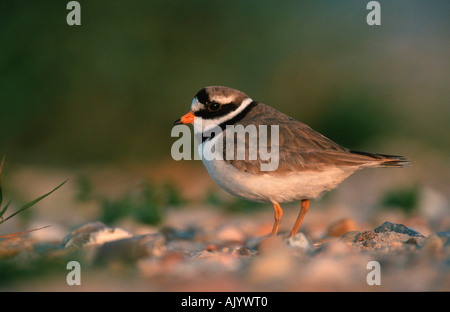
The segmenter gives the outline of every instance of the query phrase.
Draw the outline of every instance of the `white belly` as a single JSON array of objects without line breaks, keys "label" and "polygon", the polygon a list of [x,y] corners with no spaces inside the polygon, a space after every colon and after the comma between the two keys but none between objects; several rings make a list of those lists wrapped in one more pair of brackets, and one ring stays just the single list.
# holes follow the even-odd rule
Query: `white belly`
[{"label": "white belly", "polygon": [[[202,150],[202,143],[198,147],[200,156],[204,152],[202,159],[203,163],[214,181],[222,188],[226,191],[234,195],[256,202],[271,202],[284,203],[304,199],[312,199],[320,197],[323,193],[334,188],[346,178],[354,172],[356,168],[349,168],[346,170],[337,167],[333,167],[323,171],[307,171],[296,173],[292,173],[281,175],[270,174],[263,172],[256,174],[241,171],[229,164],[212,156],[208,149]],[[222,137],[222,133],[210,140],[212,144],[217,140]]]},{"label": "white belly", "polygon": [[302,199],[311,199],[318,198],[323,192],[328,191],[334,188],[346,178],[354,172],[352,171],[345,171],[339,168],[320,172],[316,171],[308,171],[296,174],[292,173],[280,176],[276,176],[265,173],[259,174],[252,174],[247,172],[243,172],[222,160],[202,160],[210,175],[219,186],[231,194],[256,202],[276,202],[281,203],[290,202]]}]

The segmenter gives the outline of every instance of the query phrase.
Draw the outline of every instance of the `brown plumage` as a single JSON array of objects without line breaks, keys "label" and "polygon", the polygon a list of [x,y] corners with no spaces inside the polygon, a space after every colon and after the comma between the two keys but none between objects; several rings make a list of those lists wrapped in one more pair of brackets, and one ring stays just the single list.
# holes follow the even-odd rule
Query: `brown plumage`
[{"label": "brown plumage", "polygon": [[[271,175],[281,175],[300,170],[322,171],[330,167],[355,167],[359,168],[372,167],[402,167],[409,164],[405,157],[399,156],[353,151],[341,146],[323,135],[314,130],[307,125],[292,118],[267,105],[257,102],[243,119],[234,124],[244,126],[255,125],[257,130],[259,125],[277,125],[279,129],[279,165],[277,169],[273,171],[264,172]],[[249,139],[244,140],[245,145],[235,144],[234,159],[226,159],[225,154],[226,148],[226,132],[224,132],[223,145],[224,143],[224,160],[238,169],[254,174],[260,173],[260,163],[265,161],[260,159],[254,160],[248,160],[249,146]],[[238,148],[245,146],[246,159],[242,160],[237,159],[238,152]],[[267,145],[270,145],[270,132],[269,130]]]},{"label": "brown plumage", "polygon": [[[234,195],[258,202],[272,202],[275,212],[275,220],[272,232],[272,237],[277,234],[283,213],[280,203],[301,200],[301,210],[289,236],[295,235],[309,207],[309,200],[320,197],[324,192],[332,190],[355,171],[362,168],[375,167],[404,167],[410,163],[406,158],[399,156],[353,151],[339,145],[306,125],[286,115],[267,105],[254,101],[243,92],[226,87],[211,86],[202,89],[196,95],[191,105],[191,111],[179,119],[174,124],[193,123],[195,135],[202,147],[210,141],[216,144],[222,134],[223,159],[203,157],[202,161],[214,181],[225,190]],[[272,171],[262,171],[262,163],[272,163],[272,158],[265,161],[260,157],[259,146],[278,149],[278,167]],[[252,132],[251,128],[256,130],[255,138],[259,140],[248,140],[246,135],[234,134],[236,142],[228,149],[231,155],[227,155],[227,126],[240,126],[246,132]],[[266,143],[262,139],[258,129],[261,125],[278,127],[278,145],[272,142],[269,130]],[[249,159],[250,150],[256,151],[256,160]],[[245,154],[244,159],[237,159],[240,154]],[[208,155],[215,154],[215,146]]]}]

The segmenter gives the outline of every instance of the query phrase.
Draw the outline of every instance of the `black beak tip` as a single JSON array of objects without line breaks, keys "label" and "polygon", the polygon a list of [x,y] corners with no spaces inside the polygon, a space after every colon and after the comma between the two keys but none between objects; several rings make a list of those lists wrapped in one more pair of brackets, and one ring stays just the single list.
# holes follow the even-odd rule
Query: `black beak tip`
[{"label": "black beak tip", "polygon": [[182,124],[181,119],[182,118],[178,118],[173,124],[173,125],[177,125]]}]

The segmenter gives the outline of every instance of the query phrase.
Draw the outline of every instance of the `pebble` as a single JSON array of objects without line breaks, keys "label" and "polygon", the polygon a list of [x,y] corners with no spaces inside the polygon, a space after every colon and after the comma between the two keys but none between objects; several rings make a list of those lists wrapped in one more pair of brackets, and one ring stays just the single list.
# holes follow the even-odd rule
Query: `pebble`
[{"label": "pebble", "polygon": [[349,218],[346,218],[331,224],[327,229],[327,231],[326,235],[328,236],[335,237],[339,237],[343,235],[348,232],[357,230],[356,229],[356,223],[353,219]]},{"label": "pebble", "polygon": [[421,237],[425,237],[425,236],[415,230],[408,227],[402,224],[396,224],[389,222],[384,222],[383,224],[376,228],[374,230],[375,233],[396,232],[396,233],[405,234],[414,237],[416,236]]},{"label": "pebble", "polygon": [[234,249],[232,253],[235,255],[240,256],[254,256],[255,254],[255,252],[252,252],[249,248],[242,246],[243,247],[239,247],[235,249]]},{"label": "pebble", "polygon": [[214,244],[210,244],[206,246],[205,249],[206,250],[210,252],[212,251],[216,251],[218,250],[218,246]]},{"label": "pebble", "polygon": [[71,247],[80,248],[88,246],[96,246],[101,245],[105,243],[125,238],[129,238],[133,236],[132,234],[120,228],[111,228],[100,222],[93,222],[85,225],[73,231],[63,239],[61,245],[63,248],[67,248]]},{"label": "pebble", "polygon": [[293,236],[286,239],[285,241],[288,247],[292,247],[300,250],[306,253],[311,253],[315,250],[311,244],[304,234],[300,232]]},{"label": "pebble", "polygon": [[424,245],[427,239],[420,233],[402,224],[395,224],[390,222],[386,222],[371,231],[366,231],[362,232],[354,231],[348,232],[341,236],[340,240],[352,245],[357,245],[363,248],[372,248],[380,250],[385,249],[388,251],[391,249],[397,249],[402,248],[411,250],[411,247]]},{"label": "pebble", "polygon": [[142,235],[108,242],[99,247],[96,253],[95,260],[93,260],[97,263],[109,262],[116,261],[135,261],[141,258],[150,257],[161,257],[166,251],[165,237],[161,234],[157,233],[152,234]]}]

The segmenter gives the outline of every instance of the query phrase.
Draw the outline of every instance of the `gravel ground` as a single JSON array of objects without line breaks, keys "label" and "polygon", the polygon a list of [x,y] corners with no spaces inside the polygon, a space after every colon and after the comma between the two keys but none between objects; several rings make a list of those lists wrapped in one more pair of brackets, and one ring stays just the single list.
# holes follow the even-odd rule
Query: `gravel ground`
[{"label": "gravel ground", "polygon": [[[350,219],[345,219],[332,225],[320,239],[311,237],[301,232],[288,239],[283,233],[275,237],[262,236],[250,238],[247,233],[245,222],[234,220],[212,230],[194,227],[179,228],[169,227],[150,229],[151,233],[137,234],[118,227],[109,227],[100,222],[88,223],[73,231],[57,244],[43,243],[29,237],[16,237],[0,241],[0,253],[3,269],[11,268],[28,272],[12,278],[10,283],[4,283],[1,290],[88,290],[209,291],[444,291],[450,290],[450,232],[438,232],[425,236],[405,225],[386,222],[372,230],[364,231],[354,230],[355,222]],[[71,271],[66,269],[66,263],[74,260],[80,263],[82,283],[77,289],[67,285],[66,276]],[[379,271],[375,272],[375,265],[379,265]]]},{"label": "gravel ground", "polygon": [[[211,205],[189,201],[177,207],[166,207],[162,221],[155,225],[146,225],[126,217],[111,225],[97,220],[98,207],[92,202],[75,201],[75,189],[68,186],[47,203],[49,208],[36,208],[36,213],[26,228],[36,228],[50,223],[51,227],[23,235],[0,239],[0,291],[450,291],[450,241],[448,203],[437,191],[424,188],[425,203],[433,205],[433,214],[423,212],[420,207],[417,213],[411,215],[379,209],[365,210],[369,196],[362,196],[352,202],[362,209],[355,212],[355,208],[344,205],[360,186],[360,180],[368,177],[360,176],[331,199],[314,201],[297,235],[290,238],[286,237],[296,217],[298,205],[286,205],[278,237],[269,237],[273,221],[273,209],[269,204],[256,210],[232,213]],[[42,172],[36,170],[34,175],[43,183],[33,194],[46,190],[65,177],[59,172],[42,181]],[[75,260],[80,264],[80,285],[69,285],[75,269],[66,265]],[[31,175],[19,172],[10,179],[26,188]],[[10,225],[1,229],[10,233],[24,227],[21,220],[11,220]],[[119,197],[120,189],[111,185],[104,188]],[[127,185],[133,185],[134,181],[123,177],[117,179]],[[203,180],[199,180],[197,186],[209,185]],[[191,188],[188,193],[199,195]],[[109,180],[107,175],[97,179]],[[31,178],[30,187],[35,184]]]}]

